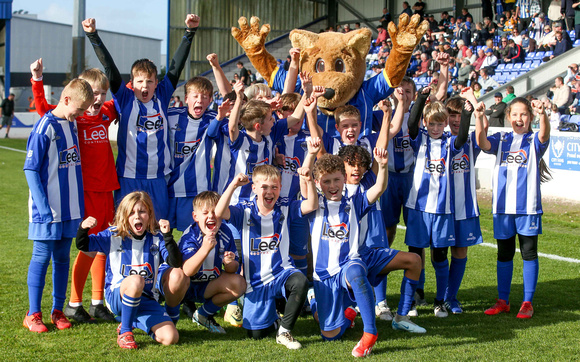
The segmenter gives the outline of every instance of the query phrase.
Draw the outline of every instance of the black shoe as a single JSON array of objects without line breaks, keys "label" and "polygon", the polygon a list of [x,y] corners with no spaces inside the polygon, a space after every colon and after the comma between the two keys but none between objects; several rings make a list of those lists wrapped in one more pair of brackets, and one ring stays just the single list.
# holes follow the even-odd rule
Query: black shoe
[{"label": "black shoe", "polygon": [[183,308],[182,306],[183,312],[189,317],[187,318],[192,319],[194,314],[197,309],[195,302],[188,300],[184,300],[183,303]]},{"label": "black shoe", "polygon": [[96,305],[91,305],[89,309],[89,314],[96,318],[111,322],[116,321],[114,315],[103,305],[105,304],[100,304]]},{"label": "black shoe", "polygon": [[75,307],[70,306],[70,304],[67,304],[64,310],[64,313],[66,317],[76,322],[83,323],[94,323],[95,321],[86,311],[83,307],[82,305]]}]

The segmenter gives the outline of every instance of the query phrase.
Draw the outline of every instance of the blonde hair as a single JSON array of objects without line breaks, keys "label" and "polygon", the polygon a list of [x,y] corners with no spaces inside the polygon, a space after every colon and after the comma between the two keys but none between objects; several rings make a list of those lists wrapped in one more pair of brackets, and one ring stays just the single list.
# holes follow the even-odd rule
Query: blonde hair
[{"label": "blonde hair", "polygon": [[205,206],[211,209],[215,209],[215,207],[220,199],[220,195],[216,192],[212,191],[205,191],[200,193],[194,198],[193,203],[193,211],[197,210],[202,207]]},{"label": "blonde hair", "polygon": [[424,109],[423,113],[424,119],[426,123],[433,122],[443,123],[447,123],[448,121],[449,114],[445,106],[440,101],[436,101],[428,104]]},{"label": "blonde hair", "polygon": [[211,97],[213,93],[213,86],[210,80],[204,77],[196,76],[187,81],[184,88],[185,90],[185,97],[187,97],[187,93],[191,92],[206,93]]},{"label": "blonde hair", "polygon": [[129,223],[129,217],[135,206],[137,204],[141,202],[147,210],[149,217],[149,225],[144,225],[144,229],[154,235],[159,228],[158,222],[155,217],[155,213],[152,201],[148,193],[141,191],[135,191],[125,196],[118,205],[114,220],[112,225],[116,226],[116,235],[123,238],[131,236],[131,226]]},{"label": "blonde hair", "polygon": [[84,79],[74,78],[66,85],[61,95],[61,101],[65,97],[69,97],[75,101],[79,101],[83,104],[89,101],[93,102],[94,96],[91,85]]},{"label": "blonde hair", "polygon": [[278,168],[272,165],[259,165],[254,168],[252,172],[252,178],[254,179],[258,177],[262,178],[263,179],[268,180],[268,179],[276,181],[276,180],[281,182],[281,176],[280,172]]},{"label": "blonde hair", "polygon": [[264,93],[267,97],[271,97],[272,95],[272,91],[268,85],[263,83],[257,83],[259,84],[254,84],[249,87],[245,90],[245,94],[249,100],[251,100],[257,97],[260,93]]},{"label": "blonde hair", "polygon": [[85,70],[79,75],[79,79],[83,79],[87,81],[92,86],[96,88],[100,88],[103,90],[109,90],[109,81],[103,71],[97,68],[91,68]]},{"label": "blonde hair", "polygon": [[280,109],[280,111],[284,112],[287,111],[294,111],[301,99],[301,95],[297,93],[286,93],[281,96],[280,99],[282,105]]},{"label": "blonde hair", "polygon": [[254,131],[255,129],[254,125],[257,123],[263,124],[266,116],[271,113],[271,107],[266,102],[259,100],[254,99],[249,101],[244,105],[240,114],[240,122],[244,128],[248,131]]}]

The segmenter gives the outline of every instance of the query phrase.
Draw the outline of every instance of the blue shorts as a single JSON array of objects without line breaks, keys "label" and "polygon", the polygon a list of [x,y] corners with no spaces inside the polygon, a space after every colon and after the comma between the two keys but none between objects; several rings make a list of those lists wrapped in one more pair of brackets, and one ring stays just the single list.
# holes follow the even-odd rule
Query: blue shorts
[{"label": "blue shorts", "polygon": [[42,240],[60,240],[64,238],[75,238],[82,219],[69,220],[69,221],[49,223],[40,223],[30,222],[29,225],[28,239],[41,241]]},{"label": "blue shorts", "polygon": [[435,214],[409,209],[406,233],[405,238],[405,244],[412,247],[421,248],[442,248],[451,246],[455,246],[455,223],[453,214]]},{"label": "blue shorts", "polygon": [[310,229],[309,222],[307,218],[297,218],[292,221],[289,226],[290,242],[289,250],[289,254],[299,256],[304,256],[308,254],[308,242],[310,234]]},{"label": "blue shorts", "polygon": [[[155,300],[143,294],[141,297],[140,304],[132,327],[140,329],[150,335],[153,327],[164,322],[172,322],[165,309]],[[106,298],[107,304],[112,313],[117,316],[121,316],[122,308],[122,300],[120,292],[120,287],[106,290]]]},{"label": "blue shorts", "polygon": [[169,199],[169,207],[168,218],[170,225],[180,231],[185,231],[189,226],[193,224],[193,218],[192,214],[193,210],[193,201],[194,197],[173,197]]},{"label": "blue shorts", "polygon": [[388,185],[386,190],[380,199],[380,205],[383,215],[384,223],[387,228],[396,225],[400,222],[401,208],[403,208],[403,218],[406,224],[407,220],[407,208],[403,207],[406,202],[412,185],[413,177],[413,173],[403,173],[389,172],[389,178]]},{"label": "blue shorts", "polygon": [[205,290],[206,290],[208,285],[209,285],[209,281],[205,282],[192,282],[189,287],[184,298],[184,300],[186,300],[201,303],[203,303],[207,300],[204,298]]},{"label": "blue shorts", "polygon": [[392,261],[394,257],[398,254],[399,250],[392,249],[388,248],[381,248],[379,249],[370,249],[368,252],[361,256],[363,260],[367,267],[367,277],[371,285],[375,287],[383,280],[385,275],[380,275],[381,271]]},{"label": "blue shorts", "polygon": [[493,217],[494,239],[507,239],[519,234],[526,236],[534,236],[542,234],[542,229],[541,214],[529,215],[501,214],[494,214]]},{"label": "blue shorts", "polygon": [[455,220],[455,247],[468,247],[482,243],[483,241],[481,230],[479,217],[475,217],[462,220]]},{"label": "blue shorts", "polygon": [[366,246],[370,248],[389,248],[388,239],[381,210],[379,210],[372,208],[370,212],[365,216],[367,217],[362,220],[367,222],[367,230],[364,241]]},{"label": "blue shorts", "polygon": [[115,204],[118,206],[123,197],[134,191],[146,191],[150,196],[154,205],[155,215],[157,220],[164,219],[168,219],[169,215],[169,205],[167,184],[165,178],[147,179],[134,179],[119,177],[120,189],[114,192],[115,200]]},{"label": "blue shorts", "polygon": [[300,273],[298,269],[291,268],[283,271],[271,282],[265,285],[254,287],[252,291],[245,294],[244,300],[243,317],[243,328],[250,330],[258,330],[268,328],[279,318],[276,309],[276,304],[275,300],[282,297],[286,298],[285,291],[285,284],[288,278],[294,273]]},{"label": "blue shorts", "polygon": [[351,264],[358,264],[368,271],[366,264],[361,260],[357,259],[350,261],[343,265],[338,273],[328,278],[321,281],[314,281],[313,284],[316,300],[318,307],[318,314],[320,329],[323,331],[331,331],[341,327],[344,323],[344,312],[347,307],[353,304],[355,300],[352,290],[349,289],[346,280],[346,271]]}]

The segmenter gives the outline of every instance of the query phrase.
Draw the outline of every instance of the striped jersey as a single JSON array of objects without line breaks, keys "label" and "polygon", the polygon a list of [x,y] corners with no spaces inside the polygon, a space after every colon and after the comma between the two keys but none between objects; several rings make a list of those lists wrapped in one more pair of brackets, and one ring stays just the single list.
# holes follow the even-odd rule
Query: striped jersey
[{"label": "striped jersey", "polygon": [[[23,169],[38,172],[42,186],[52,213],[53,222],[61,222],[83,218],[84,203],[80,153],[77,132],[76,123],[54,116],[50,110],[34,125],[27,142],[27,153]],[[28,202],[29,210],[29,222],[43,222],[38,207],[30,193]]]},{"label": "striped jersey", "polygon": [[124,278],[131,275],[139,275],[143,277],[145,281],[145,286],[142,293],[157,300],[158,292],[155,288],[159,267],[168,256],[168,254],[162,234],[160,232],[154,235],[148,232],[144,236],[143,240],[139,240],[131,237],[122,238],[116,235],[116,227],[113,226],[95,235],[89,235],[89,250],[101,252],[107,254],[105,288],[109,290],[119,287]]},{"label": "striped jersey", "polygon": [[519,214],[530,215],[543,213],[541,202],[539,163],[550,142],[541,143],[538,137],[538,133],[531,132],[521,135],[510,132],[499,132],[488,137],[492,147],[487,153],[496,154],[496,160],[493,175],[493,214]]},{"label": "striped jersey", "polygon": [[[237,174],[242,173],[247,174],[251,180],[252,172],[255,167],[261,165],[272,164],[274,155],[274,147],[276,143],[282,140],[284,135],[288,133],[288,128],[286,119],[280,119],[272,128],[271,134],[267,136],[263,136],[261,142],[256,142],[247,134],[243,131],[240,131],[237,139],[233,142],[230,141],[228,127],[227,123],[222,125],[220,129],[222,135],[218,136],[218,140],[217,149],[214,162],[215,168],[214,174],[213,189],[219,193],[222,194]],[[241,187],[237,188],[231,199],[231,205],[234,205],[241,201],[249,201],[253,195],[250,183]]]},{"label": "striped jersey", "polygon": [[[208,254],[197,274],[191,277],[191,282],[209,282],[219,277],[223,271],[222,265],[225,251],[233,251],[236,255],[236,260],[238,259],[238,255],[234,239],[230,230],[225,224],[222,224],[216,235],[216,246]],[[202,246],[203,240],[203,236],[196,222],[189,227],[185,231],[179,242],[179,248],[183,256],[184,262],[196,254]]]},{"label": "striped jersey", "polygon": [[305,158],[308,153],[307,143],[306,139],[310,136],[309,130],[301,130],[296,134],[291,136],[287,135],[283,137],[283,140],[277,143],[278,152],[284,155],[284,164],[278,166],[281,173],[281,186],[279,202],[286,203],[292,200],[296,200],[300,190],[300,179],[296,169],[302,167]]},{"label": "striped jersey", "polygon": [[[365,245],[370,248],[381,248],[388,247],[388,242],[381,209],[379,202],[375,202],[368,213],[361,218],[360,225],[360,244]],[[342,196],[354,195],[358,193],[362,193],[372,187],[376,182],[376,176],[372,170],[368,170],[364,175],[359,184],[345,184],[345,191]]]},{"label": "striped jersey", "polygon": [[319,195],[319,208],[307,215],[310,223],[312,250],[314,269],[313,279],[318,281],[326,279],[338,273],[343,265],[352,259],[360,259],[366,248],[365,244],[360,244],[360,221],[370,210],[372,206],[368,204],[366,192],[361,192],[348,197],[342,197],[340,201],[329,201],[323,195]]},{"label": "striped jersey", "polygon": [[170,173],[171,155],[167,144],[169,135],[167,120],[167,112],[170,98],[174,90],[172,83],[166,76],[157,86],[152,100],[146,103],[139,101],[132,90],[126,87],[125,83],[122,83],[118,91],[113,95],[119,116],[119,125],[117,139],[118,144],[117,173],[119,177],[134,179],[152,179],[164,177]]},{"label": "striped jersey", "polygon": [[452,157],[449,167],[449,173],[454,206],[454,210],[455,220],[464,220],[469,218],[478,217],[480,214],[478,206],[476,191],[476,183],[475,166],[476,160],[481,150],[477,144],[476,139],[475,132],[471,132],[466,142],[456,155]]},{"label": "striped jersey", "polygon": [[267,215],[263,215],[259,212],[255,198],[250,202],[243,202],[229,208],[231,214],[229,222],[240,231],[241,239],[243,274],[246,279],[248,288],[246,292],[251,292],[253,288],[268,284],[276,278],[283,270],[294,268],[293,262],[289,254],[290,238],[288,227],[292,219],[301,217],[300,205],[302,201],[292,201],[287,205],[277,206]]},{"label": "striped jersey", "polygon": [[[340,137],[334,137],[330,135],[325,133],[322,138],[326,152],[330,154],[337,155],[340,149],[345,145],[342,141]],[[360,135],[356,142],[356,145],[364,147],[370,154],[372,159],[373,155],[373,151],[376,145],[379,133],[372,133],[371,135],[365,136]]]},{"label": "striped jersey", "polygon": [[388,160],[388,168],[390,172],[403,173],[408,173],[413,172],[413,168],[415,163],[414,152],[412,147],[408,129],[408,121],[410,114],[409,112],[405,113],[401,129],[389,143],[388,148],[389,159]]},{"label": "striped jersey", "polygon": [[448,166],[453,153],[450,149],[450,145],[454,142],[455,137],[451,137],[449,133],[443,133],[442,137],[438,139],[434,139],[429,136],[426,129],[420,128],[416,139],[410,141],[415,155],[415,166],[412,184],[407,202],[406,207],[419,211],[437,214],[449,214],[453,213],[453,206],[451,200],[451,196],[450,183],[448,179]]},{"label": "striped jersey", "polygon": [[214,143],[212,139],[208,138],[206,132],[210,122],[214,121],[217,113],[213,111],[207,111],[197,120],[188,115],[187,107],[176,107],[168,109],[169,141],[169,147],[172,157],[171,172],[168,184],[169,197],[195,197],[199,193],[211,189],[211,150]]}]

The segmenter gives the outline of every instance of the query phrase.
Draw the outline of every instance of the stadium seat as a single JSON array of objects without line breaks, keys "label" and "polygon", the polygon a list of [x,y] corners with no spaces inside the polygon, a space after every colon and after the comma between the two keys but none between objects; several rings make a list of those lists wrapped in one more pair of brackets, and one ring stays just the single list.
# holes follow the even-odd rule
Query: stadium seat
[{"label": "stadium seat", "polygon": [[521,69],[524,70],[529,71],[532,63],[533,62],[529,60],[525,62],[522,65]]},{"label": "stadium seat", "polygon": [[540,51],[538,53],[537,51],[534,57],[534,60],[542,60],[544,57],[544,52]]},{"label": "stadium seat", "polygon": [[534,69],[540,66],[541,64],[541,60],[534,60],[530,66],[530,69]]},{"label": "stadium seat", "polygon": [[535,55],[535,52],[530,52],[528,53],[527,53],[525,58],[526,62],[528,60],[533,60]]},{"label": "stadium seat", "polygon": [[496,81],[501,84],[504,84],[506,81],[506,76],[502,74],[498,76],[497,75]]},{"label": "stadium seat", "polygon": [[576,39],[574,43],[573,42],[573,47],[577,47],[580,46],[580,39]]},{"label": "stadium seat", "polygon": [[515,70],[519,70],[518,71],[522,68],[522,64],[524,63],[516,63],[513,65],[513,69]]},{"label": "stadium seat", "polygon": [[552,55],[553,53],[553,51],[547,51],[544,53],[544,57],[548,57]]},{"label": "stadium seat", "polygon": [[513,70],[514,65],[513,63],[509,63],[505,65],[505,69],[506,71],[510,71],[511,73],[512,68]]}]

